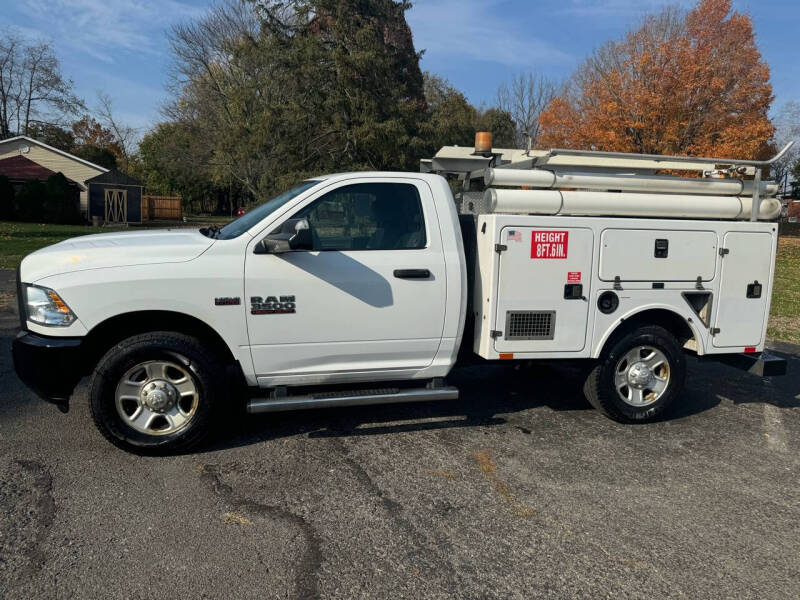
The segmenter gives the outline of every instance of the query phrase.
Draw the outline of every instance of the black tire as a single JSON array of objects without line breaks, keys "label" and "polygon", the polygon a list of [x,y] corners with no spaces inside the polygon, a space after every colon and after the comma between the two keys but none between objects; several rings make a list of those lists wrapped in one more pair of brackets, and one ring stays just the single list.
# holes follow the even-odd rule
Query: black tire
[{"label": "black tire", "polygon": [[[592,406],[613,420],[624,423],[643,422],[651,422],[659,418],[670,405],[681,395],[685,379],[686,365],[684,353],[677,339],[670,332],[659,326],[649,325],[636,328],[622,335],[611,343],[587,377],[584,386],[584,394]],[[618,366],[627,364],[621,361],[629,353],[638,347],[650,347],[659,351],[666,357],[668,372],[668,382],[662,393],[651,403],[644,406],[634,406],[624,400],[618,392],[615,382]]]},{"label": "black tire", "polygon": [[[168,454],[186,452],[200,445],[209,433],[216,413],[225,395],[225,370],[219,358],[207,350],[198,339],[181,333],[160,331],[142,334],[127,338],[111,348],[98,363],[92,376],[89,389],[89,402],[93,420],[100,432],[112,443],[122,449],[139,454]],[[192,416],[180,429],[170,433],[150,434],[137,430],[124,420],[117,407],[116,393],[123,376],[139,365],[150,361],[172,362],[182,367],[188,375],[189,382],[195,389],[197,398],[192,407]]]}]

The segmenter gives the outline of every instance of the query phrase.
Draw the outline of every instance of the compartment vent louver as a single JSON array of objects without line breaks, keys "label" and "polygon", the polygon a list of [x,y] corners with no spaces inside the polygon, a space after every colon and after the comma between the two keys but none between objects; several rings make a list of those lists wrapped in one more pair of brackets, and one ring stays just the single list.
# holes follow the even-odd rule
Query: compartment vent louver
[{"label": "compartment vent louver", "polygon": [[505,340],[552,340],[554,336],[555,319],[556,315],[555,311],[507,311],[506,316]]}]

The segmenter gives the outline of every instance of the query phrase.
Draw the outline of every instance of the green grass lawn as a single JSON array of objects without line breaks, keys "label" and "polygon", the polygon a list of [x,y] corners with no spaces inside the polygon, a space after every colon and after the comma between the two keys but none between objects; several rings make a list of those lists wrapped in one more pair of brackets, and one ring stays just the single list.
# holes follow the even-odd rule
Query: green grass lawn
[{"label": "green grass lawn", "polygon": [[768,337],[800,344],[800,238],[782,237],[779,242],[778,254],[776,264],[776,272],[768,331]]}]

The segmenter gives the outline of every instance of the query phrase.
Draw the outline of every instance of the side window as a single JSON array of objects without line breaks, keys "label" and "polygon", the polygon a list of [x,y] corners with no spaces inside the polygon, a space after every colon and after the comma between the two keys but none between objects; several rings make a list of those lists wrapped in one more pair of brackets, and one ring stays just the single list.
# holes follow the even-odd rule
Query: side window
[{"label": "side window", "polygon": [[425,248],[426,236],[421,200],[415,185],[399,183],[365,183],[340,187],[326,194],[295,214],[292,218],[306,218],[311,225],[315,250],[388,250]]}]

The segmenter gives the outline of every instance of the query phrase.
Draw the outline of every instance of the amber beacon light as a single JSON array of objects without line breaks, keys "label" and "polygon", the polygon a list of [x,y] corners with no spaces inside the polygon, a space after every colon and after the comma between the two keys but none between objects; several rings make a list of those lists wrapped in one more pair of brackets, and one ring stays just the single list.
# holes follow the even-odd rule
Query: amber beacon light
[{"label": "amber beacon light", "polygon": [[492,150],[492,132],[476,132],[475,137],[475,153],[490,153]]}]

